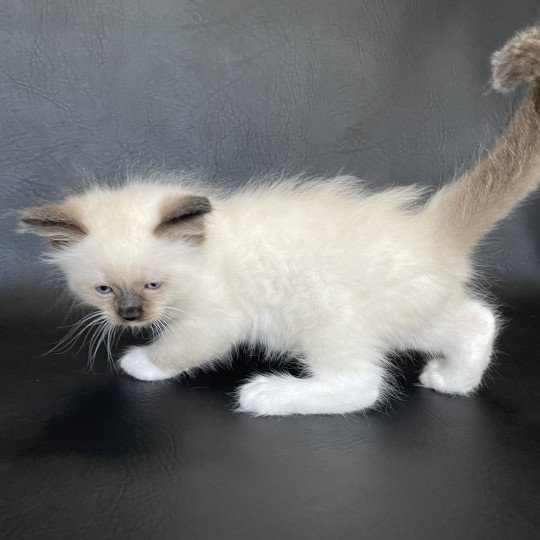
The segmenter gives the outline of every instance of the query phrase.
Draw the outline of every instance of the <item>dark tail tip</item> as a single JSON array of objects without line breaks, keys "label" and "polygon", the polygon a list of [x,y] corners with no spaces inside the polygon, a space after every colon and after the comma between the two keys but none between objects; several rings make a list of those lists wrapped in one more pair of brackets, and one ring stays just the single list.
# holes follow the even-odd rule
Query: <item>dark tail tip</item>
[{"label": "dark tail tip", "polygon": [[509,92],[522,82],[532,82],[540,77],[540,26],[536,26],[520,32],[515,37],[510,40],[498,51],[493,54],[491,59],[492,73],[491,85],[497,91],[503,93]]}]

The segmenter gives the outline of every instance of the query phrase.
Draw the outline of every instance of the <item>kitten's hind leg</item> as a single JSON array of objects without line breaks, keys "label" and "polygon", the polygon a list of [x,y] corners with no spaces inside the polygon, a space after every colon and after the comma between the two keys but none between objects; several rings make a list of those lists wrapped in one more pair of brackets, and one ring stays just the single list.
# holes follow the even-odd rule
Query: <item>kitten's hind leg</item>
[{"label": "kitten's hind leg", "polygon": [[423,386],[434,389],[440,392],[452,394],[467,394],[477,388],[490,361],[496,334],[496,317],[488,306],[477,300],[467,299],[460,305],[442,316],[429,327],[417,344],[421,350],[425,350],[437,356],[428,361],[420,377],[420,381]]},{"label": "kitten's hind leg", "polygon": [[344,373],[334,374],[318,374],[305,378],[298,378],[288,374],[258,375],[249,382],[240,387],[238,398],[240,411],[264,416],[300,414],[343,414],[363,410],[372,406],[376,403],[380,395],[381,378],[374,374]]},{"label": "kitten's hind leg", "polygon": [[356,338],[351,338],[352,332],[347,332],[350,342],[346,343],[335,338],[321,344],[321,334],[314,338],[306,354],[306,363],[308,364],[310,376],[305,378],[298,378],[288,374],[259,375],[240,387],[238,394],[239,410],[257,415],[326,414],[341,414],[364,410],[373,406],[380,398],[383,385],[383,370],[380,355],[368,350]]}]

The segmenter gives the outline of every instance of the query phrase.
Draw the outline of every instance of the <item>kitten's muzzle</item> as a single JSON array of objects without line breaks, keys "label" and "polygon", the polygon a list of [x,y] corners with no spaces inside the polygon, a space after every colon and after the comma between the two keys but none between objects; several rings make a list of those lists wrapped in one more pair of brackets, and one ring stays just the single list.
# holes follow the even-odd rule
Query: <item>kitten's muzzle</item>
[{"label": "kitten's muzzle", "polygon": [[141,305],[133,305],[129,306],[119,307],[118,313],[124,320],[129,321],[133,321],[137,320],[141,317],[143,309]]},{"label": "kitten's muzzle", "polygon": [[136,292],[128,289],[126,290],[122,290],[117,293],[115,300],[116,300],[115,305],[118,315],[125,321],[132,322],[136,321],[142,318],[144,308],[143,310],[144,299]]}]

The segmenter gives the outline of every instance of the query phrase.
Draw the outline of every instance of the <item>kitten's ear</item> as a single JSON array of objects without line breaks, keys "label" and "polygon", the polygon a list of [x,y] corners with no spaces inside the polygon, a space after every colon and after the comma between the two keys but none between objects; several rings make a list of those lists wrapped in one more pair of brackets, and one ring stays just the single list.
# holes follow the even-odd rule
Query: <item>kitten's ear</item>
[{"label": "kitten's ear", "polygon": [[164,236],[172,239],[176,239],[188,241],[192,243],[198,243],[202,242],[204,238],[205,220],[204,216],[212,210],[211,202],[205,197],[199,196],[182,196],[165,201],[161,209],[161,215],[160,222],[155,228],[154,233],[158,236]]},{"label": "kitten's ear", "polygon": [[59,247],[69,244],[82,238],[87,234],[87,230],[80,220],[74,208],[68,202],[54,204],[48,204],[41,206],[24,209],[19,212],[20,223],[19,227],[19,231],[33,233],[48,238],[55,247]]}]

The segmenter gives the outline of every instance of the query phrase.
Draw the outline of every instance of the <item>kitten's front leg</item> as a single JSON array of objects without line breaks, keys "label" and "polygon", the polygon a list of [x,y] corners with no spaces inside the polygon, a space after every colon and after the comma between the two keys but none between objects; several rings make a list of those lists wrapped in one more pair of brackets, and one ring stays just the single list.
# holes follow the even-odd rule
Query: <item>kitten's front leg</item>
[{"label": "kitten's front leg", "polygon": [[119,361],[119,365],[124,372],[137,379],[147,381],[153,381],[169,379],[179,374],[183,370],[174,369],[170,368],[166,369],[159,360],[159,355],[156,355],[156,351],[152,351],[153,347],[151,346],[137,346],[129,348]]},{"label": "kitten's front leg", "polygon": [[234,343],[234,329],[223,325],[219,326],[208,321],[203,325],[186,324],[180,328],[166,329],[162,335],[149,345],[132,347],[120,359],[119,364],[122,370],[136,379],[147,381],[154,381],[172,378],[217,359],[227,353]]}]

